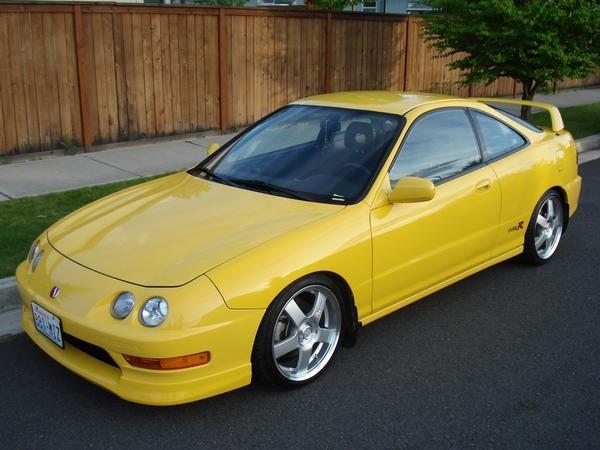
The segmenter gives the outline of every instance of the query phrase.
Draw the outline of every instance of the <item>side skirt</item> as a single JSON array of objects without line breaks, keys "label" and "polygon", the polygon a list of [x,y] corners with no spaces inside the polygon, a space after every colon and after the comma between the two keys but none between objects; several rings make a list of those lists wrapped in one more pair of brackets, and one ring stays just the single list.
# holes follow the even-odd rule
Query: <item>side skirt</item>
[{"label": "side skirt", "polygon": [[472,268],[460,274],[454,276],[444,281],[411,296],[395,304],[375,312],[361,319],[360,321],[362,325],[366,325],[384,316],[400,309],[437,291],[482,270],[518,255],[523,252],[523,245],[517,248]]}]

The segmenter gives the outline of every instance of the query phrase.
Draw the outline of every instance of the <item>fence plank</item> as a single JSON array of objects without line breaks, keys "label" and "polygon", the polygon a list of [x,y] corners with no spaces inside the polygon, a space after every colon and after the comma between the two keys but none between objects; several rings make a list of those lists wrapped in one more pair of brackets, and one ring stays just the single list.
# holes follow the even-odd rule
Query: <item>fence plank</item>
[{"label": "fence plank", "polygon": [[118,135],[119,140],[125,140],[129,137],[128,128],[127,96],[126,75],[125,49],[124,45],[125,39],[123,24],[124,15],[113,15],[114,43],[114,60],[115,82],[117,109]]},{"label": "fence plank", "polygon": [[153,64],[151,19],[150,14],[144,14],[140,16],[142,36],[142,58],[143,64],[139,69],[143,74],[145,108],[147,129],[146,130],[146,135],[153,136],[157,134],[155,109],[154,86],[154,75]]},{"label": "fence plank", "polygon": [[[74,50],[70,60],[75,62],[77,67],[77,79],[79,99],[79,107],[81,130],[81,139],[85,149],[87,151],[91,148],[92,138],[92,132],[90,124],[89,89],[88,68],[89,63],[86,51],[85,40],[83,30],[83,19],[80,5],[74,4],[73,9]],[[70,71],[70,75],[74,81],[74,74]]]},{"label": "fence plank", "polygon": [[189,131],[196,131],[198,128],[198,103],[197,88],[196,71],[195,69],[197,65],[196,56],[196,28],[194,18],[193,16],[186,16],[187,44],[187,59],[188,63],[187,70],[188,89],[189,109]]},{"label": "fence plank", "polygon": [[161,51],[161,56],[163,88],[164,118],[165,117],[164,125],[165,133],[170,134],[174,132],[175,128],[173,118],[172,78],[171,76],[170,55],[170,29],[169,18],[167,15],[163,15],[160,19]]},{"label": "fence plank", "polygon": [[202,17],[194,16],[195,37],[196,41],[195,45],[196,53],[196,59],[195,74],[197,98],[196,104],[197,106],[197,126],[200,130],[207,123],[206,110],[206,88],[204,72],[206,62],[204,52],[204,22]]},{"label": "fence plank", "polygon": [[[166,123],[165,110],[165,101],[163,93],[163,81],[162,40],[161,27],[162,25],[160,16],[156,14],[150,15],[151,23],[151,37],[152,41],[151,45],[152,49],[152,76],[154,91],[154,110],[155,116],[156,134],[160,136],[165,134]],[[193,21],[195,16],[190,16]]]},{"label": "fence plank", "polygon": [[206,100],[207,128],[212,129],[219,128],[220,124],[219,91],[219,71],[218,67],[220,62],[218,48],[218,17],[204,16],[204,29],[205,55],[206,67],[205,65],[206,89],[207,95]]},{"label": "fence plank", "polygon": [[188,72],[187,45],[188,39],[186,25],[186,16],[179,16],[177,21],[178,25],[179,39],[178,37],[179,47],[179,54],[180,94],[181,116],[181,123],[178,131],[183,132],[188,132],[190,129],[190,112],[188,86]]},{"label": "fence plank", "polygon": [[219,86],[219,96],[220,130],[223,132],[229,127],[227,106],[228,100],[227,96],[226,69],[225,67],[227,63],[227,40],[225,32],[226,28],[225,10],[222,8],[219,9],[218,32],[218,50]]},{"label": "fence plank", "polygon": [[110,141],[117,141],[119,133],[119,127],[117,93],[115,64],[113,14],[103,14],[102,17],[104,63],[104,76],[106,80],[106,92],[108,123],[108,133]]},{"label": "fence plank", "polygon": [[[125,86],[127,110],[127,136],[134,139],[140,135],[137,118],[137,97],[135,85],[135,75],[138,70],[135,65],[134,53],[133,30],[133,21],[131,13],[122,15],[123,27],[123,45],[125,72]],[[167,19],[168,15],[162,18]]]}]

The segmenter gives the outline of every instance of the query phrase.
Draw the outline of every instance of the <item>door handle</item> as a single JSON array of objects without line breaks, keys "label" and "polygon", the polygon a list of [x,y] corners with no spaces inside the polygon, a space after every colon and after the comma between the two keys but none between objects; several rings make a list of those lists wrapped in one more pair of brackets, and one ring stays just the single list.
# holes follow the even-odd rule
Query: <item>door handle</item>
[{"label": "door handle", "polygon": [[479,191],[489,190],[491,187],[491,181],[488,179],[484,179],[476,184],[475,189]]}]

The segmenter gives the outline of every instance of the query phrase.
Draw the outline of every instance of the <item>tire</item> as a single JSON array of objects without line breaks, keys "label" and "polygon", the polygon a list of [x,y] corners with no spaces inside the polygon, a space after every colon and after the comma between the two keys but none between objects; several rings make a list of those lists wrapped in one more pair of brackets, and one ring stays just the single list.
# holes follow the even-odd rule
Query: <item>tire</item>
[{"label": "tire", "polygon": [[550,190],[544,194],[538,202],[530,219],[525,237],[523,258],[525,262],[535,265],[540,265],[549,261],[555,254],[563,234],[565,212],[564,203],[560,194],[554,190]]},{"label": "tire", "polygon": [[267,310],[259,327],[252,354],[253,376],[262,382],[286,388],[299,387],[312,381],[322,374],[329,364],[339,344],[343,325],[342,306],[342,293],[336,284],[325,276],[313,275],[299,280],[286,288],[276,297]]}]

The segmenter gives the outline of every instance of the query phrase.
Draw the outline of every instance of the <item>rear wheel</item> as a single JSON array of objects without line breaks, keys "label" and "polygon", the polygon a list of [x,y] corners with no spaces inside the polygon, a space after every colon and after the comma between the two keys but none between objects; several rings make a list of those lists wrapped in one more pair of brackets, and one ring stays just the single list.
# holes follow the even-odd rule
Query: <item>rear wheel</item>
[{"label": "rear wheel", "polygon": [[555,253],[561,240],[564,223],[564,206],[561,196],[556,191],[552,190],[543,195],[538,203],[530,220],[528,228],[525,236],[524,253],[524,257],[527,262],[534,264],[542,264],[548,261]]},{"label": "rear wheel", "polygon": [[293,387],[308,383],[321,374],[328,365],[338,346],[342,328],[341,292],[338,287],[327,278],[319,276],[312,276],[301,280],[288,287],[276,298],[267,311],[259,329],[253,351],[253,367],[255,375],[260,379],[284,387]]}]

